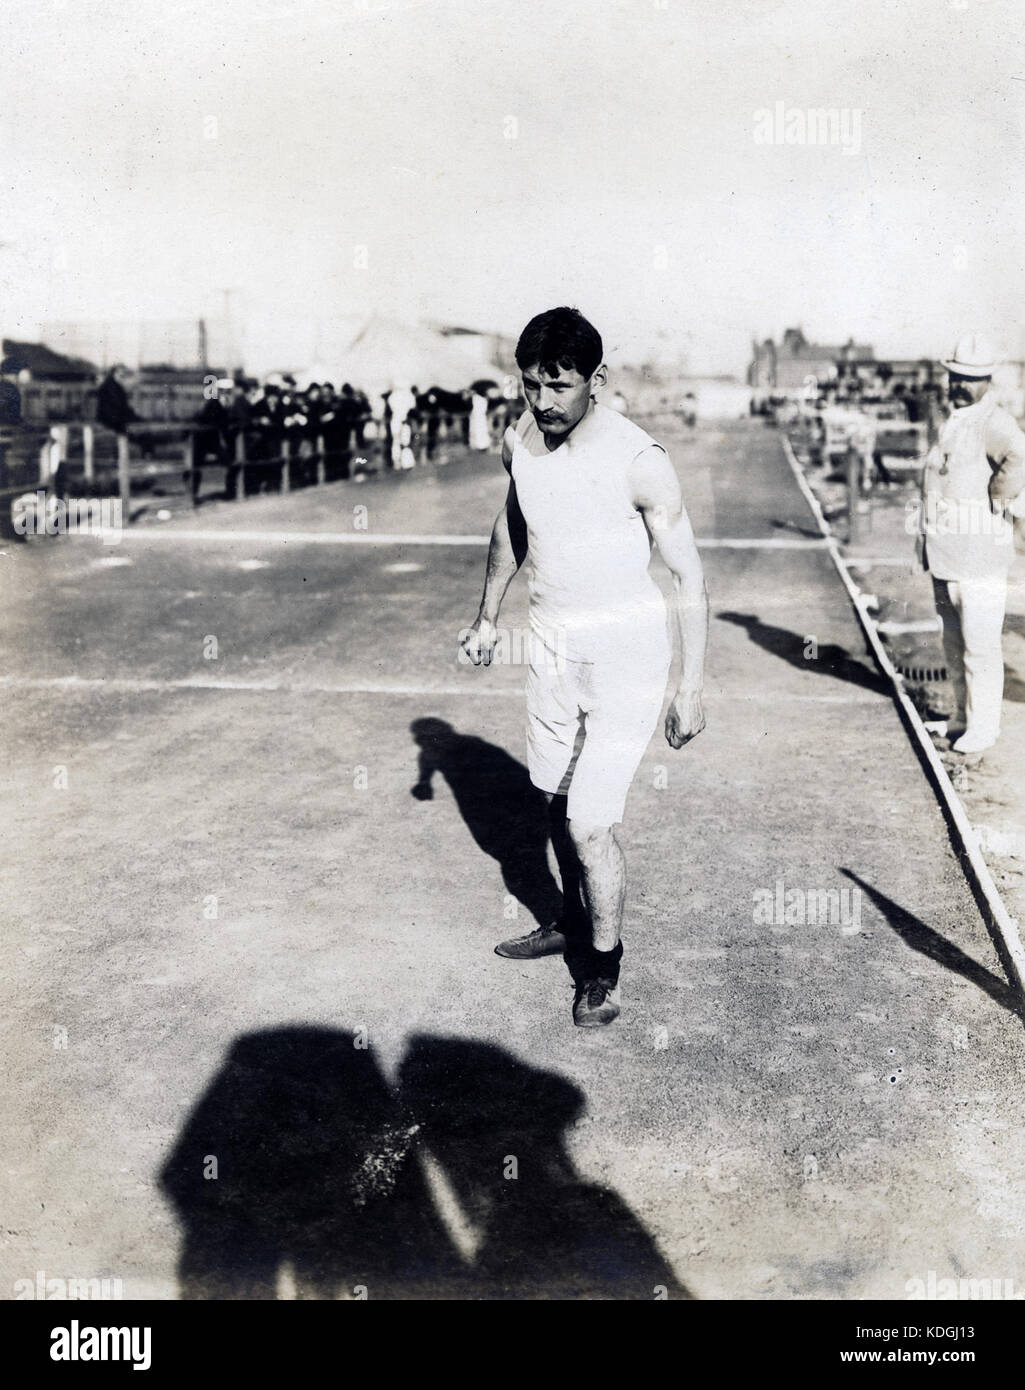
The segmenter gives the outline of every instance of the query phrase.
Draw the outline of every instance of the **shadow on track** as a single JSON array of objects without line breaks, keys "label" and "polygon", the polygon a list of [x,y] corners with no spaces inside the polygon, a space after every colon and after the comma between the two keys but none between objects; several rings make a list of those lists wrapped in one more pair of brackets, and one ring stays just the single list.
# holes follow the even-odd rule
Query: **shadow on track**
[{"label": "shadow on track", "polygon": [[842,867],[840,871],[869,897],[892,928],[909,947],[966,979],[979,988],[999,1005],[1018,1016],[1025,1016],[1016,993],[1008,983],[971,958],[956,945],[940,935],[916,917],[848,869]]},{"label": "shadow on track", "polygon": [[183,1299],[275,1299],[281,1270],[289,1266],[300,1298],[333,1298],[364,1284],[372,1297],[402,1274],[413,1285],[450,1275],[448,1242],[441,1222],[433,1215],[423,1174],[405,1160],[408,1147],[401,1113],[370,1050],[354,1046],[356,1034],[310,1027],[296,1027],[240,1036],[189,1118],[162,1173],[162,1186],[177,1212],[184,1233],[178,1272]]},{"label": "shadow on track", "polygon": [[842,680],[879,694],[886,695],[890,693],[889,685],[881,674],[852,656],[847,651],[835,644],[818,645],[814,657],[805,656],[805,652],[811,639],[786,629],[764,623],[754,615],[722,610],[716,617],[744,628],[752,641],[773,655],[779,657],[798,669]]},{"label": "shadow on track", "polygon": [[780,530],[814,540],[822,541],[822,533],[817,527],[809,526],[803,526],[792,520],[776,520],[771,523],[774,530]]},{"label": "shadow on track", "polygon": [[[187,1121],[160,1178],[184,1231],[178,1278],[185,1299],[275,1299],[282,1272],[289,1271],[299,1299],[366,1296],[371,1299],[553,1300],[688,1298],[652,1239],[618,1195],[581,1179],[566,1151],[566,1131],[583,1113],[585,1096],[571,1081],[520,1062],[501,1048],[477,1042],[422,1036],[411,1039],[394,1094],[359,1032],[294,1026],[240,1037]],[[427,1181],[424,1154],[441,1178]],[[462,1232],[458,1249],[445,1218]]]},{"label": "shadow on track", "polygon": [[504,750],[476,736],[461,734],[441,718],[425,717],[413,721],[410,729],[419,748],[419,778],[411,793],[420,801],[433,798],[432,778],[438,772],[446,781],[468,828],[479,848],[498,862],[506,888],[543,926],[554,922],[560,914],[562,895],[548,865],[549,818],[544,796],[530,781],[527,769]]},{"label": "shadow on track", "polygon": [[1005,674],[1003,698],[1011,702],[1020,703],[1025,703],[1025,683],[1017,671],[1005,664]]}]

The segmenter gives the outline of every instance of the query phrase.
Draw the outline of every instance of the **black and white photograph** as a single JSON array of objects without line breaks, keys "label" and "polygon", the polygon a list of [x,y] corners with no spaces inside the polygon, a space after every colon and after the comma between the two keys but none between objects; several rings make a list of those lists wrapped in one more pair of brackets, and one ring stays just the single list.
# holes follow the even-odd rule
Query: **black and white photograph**
[{"label": "black and white photograph", "polygon": [[[0,522],[5,1152],[0,1298],[47,1306],[33,1364],[118,1362],[155,1373],[184,1351],[153,1333],[161,1309],[198,1303],[680,1302],[734,1310],[716,1335],[742,1342],[760,1303],[815,1329],[817,1305],[846,1310],[821,1364],[986,1362],[980,1318],[1012,1330],[1025,1279],[1025,39],[1010,0],[216,0],[7,0],[0,15]],[[671,1326],[700,1338],[706,1315],[691,1306]]]}]

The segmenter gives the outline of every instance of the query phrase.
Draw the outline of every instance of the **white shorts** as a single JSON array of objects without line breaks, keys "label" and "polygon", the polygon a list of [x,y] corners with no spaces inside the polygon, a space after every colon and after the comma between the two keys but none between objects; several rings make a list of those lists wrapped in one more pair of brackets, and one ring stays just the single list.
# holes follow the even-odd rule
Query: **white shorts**
[{"label": "white shorts", "polygon": [[652,645],[643,655],[634,650],[620,658],[589,663],[538,659],[549,653],[543,647],[533,652],[527,676],[527,759],[531,782],[547,794],[568,794],[567,818],[587,826],[610,826],[622,821],[628,791],[662,712],[672,654],[668,641]]}]

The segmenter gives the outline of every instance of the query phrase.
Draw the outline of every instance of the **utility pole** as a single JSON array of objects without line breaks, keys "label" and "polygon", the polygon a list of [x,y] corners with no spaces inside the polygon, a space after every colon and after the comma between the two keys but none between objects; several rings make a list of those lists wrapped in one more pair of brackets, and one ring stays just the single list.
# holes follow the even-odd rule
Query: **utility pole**
[{"label": "utility pole", "polygon": [[224,366],[229,372],[242,367],[241,354],[239,347],[235,340],[235,327],[232,308],[232,297],[236,291],[230,287],[223,287],[221,291],[224,298],[224,343],[223,348]]}]

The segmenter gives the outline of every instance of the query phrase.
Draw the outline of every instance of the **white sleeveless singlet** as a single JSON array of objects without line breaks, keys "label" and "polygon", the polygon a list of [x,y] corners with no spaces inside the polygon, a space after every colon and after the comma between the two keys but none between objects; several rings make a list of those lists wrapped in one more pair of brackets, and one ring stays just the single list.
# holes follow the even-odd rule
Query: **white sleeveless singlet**
[{"label": "white sleeveless singlet", "polygon": [[528,535],[528,578],[531,629],[544,644],[574,661],[664,660],[670,648],[665,600],[649,572],[651,547],[644,519],[632,502],[628,471],[634,457],[657,442],[621,414],[596,403],[561,446],[549,452],[532,413],[527,410],[517,423],[510,470]]}]

